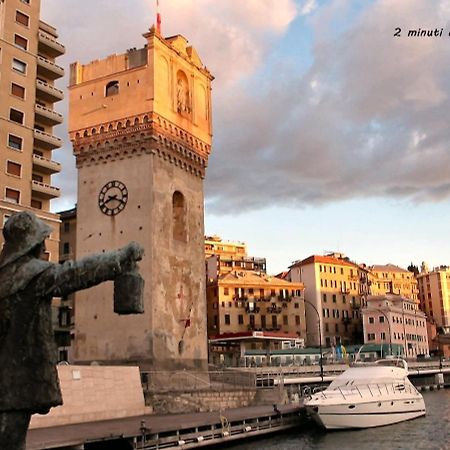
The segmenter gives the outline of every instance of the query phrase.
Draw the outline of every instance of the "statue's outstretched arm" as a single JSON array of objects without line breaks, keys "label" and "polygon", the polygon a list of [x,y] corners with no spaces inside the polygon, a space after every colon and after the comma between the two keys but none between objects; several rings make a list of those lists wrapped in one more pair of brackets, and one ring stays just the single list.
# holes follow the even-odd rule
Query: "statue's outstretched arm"
[{"label": "statue's outstretched arm", "polygon": [[118,250],[93,255],[83,258],[78,261],[68,261],[62,264],[55,264],[41,274],[37,287],[44,297],[53,296],[60,297],[68,295],[76,291],[85,289],[96,285],[108,280],[114,280],[120,275],[128,272],[134,269],[137,261],[143,258],[143,248],[135,242],[133,242]]}]

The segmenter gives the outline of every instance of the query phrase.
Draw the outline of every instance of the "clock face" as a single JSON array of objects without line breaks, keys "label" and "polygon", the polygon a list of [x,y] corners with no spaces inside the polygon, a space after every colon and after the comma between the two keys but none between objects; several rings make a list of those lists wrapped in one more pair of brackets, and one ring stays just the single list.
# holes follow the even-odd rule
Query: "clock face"
[{"label": "clock face", "polygon": [[121,212],[125,208],[128,198],[128,191],[125,185],[121,181],[113,180],[115,181],[110,181],[103,186],[99,193],[98,202],[100,210],[105,214],[109,216],[113,216]]}]

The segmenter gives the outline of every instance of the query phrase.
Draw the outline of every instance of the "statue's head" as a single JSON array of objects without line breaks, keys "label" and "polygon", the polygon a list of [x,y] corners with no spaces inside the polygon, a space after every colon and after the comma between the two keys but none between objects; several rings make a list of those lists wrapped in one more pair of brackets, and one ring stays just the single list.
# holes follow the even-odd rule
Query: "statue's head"
[{"label": "statue's head", "polygon": [[0,255],[0,268],[10,263],[27,254],[38,245],[44,242],[53,230],[46,223],[38,219],[32,212],[23,211],[12,215],[5,224],[3,230],[3,234],[5,242],[3,249]]}]

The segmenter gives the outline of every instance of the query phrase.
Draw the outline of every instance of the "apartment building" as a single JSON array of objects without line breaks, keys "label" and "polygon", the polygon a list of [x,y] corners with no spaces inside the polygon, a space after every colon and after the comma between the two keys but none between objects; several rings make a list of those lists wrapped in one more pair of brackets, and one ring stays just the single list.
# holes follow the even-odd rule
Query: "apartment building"
[{"label": "apartment building", "polygon": [[247,255],[247,251],[246,244],[241,242],[224,241],[219,236],[205,237],[205,252],[207,280],[216,280],[220,274],[227,273],[234,271],[251,270],[266,273],[266,258],[258,257],[254,257]]},{"label": "apartment building", "polygon": [[368,296],[366,305],[362,310],[364,334],[364,343],[371,344],[388,344],[392,347],[398,348],[402,348],[401,356],[413,358],[419,355],[429,355],[429,349],[426,316],[418,307],[418,303],[412,299],[395,294],[389,293],[384,295]]},{"label": "apartment building", "polygon": [[423,264],[420,272],[417,276],[420,306],[421,310],[426,313],[430,321],[434,322],[438,328],[442,328],[446,332],[450,332],[450,268],[446,266],[437,267],[430,270]]},{"label": "apartment building", "polygon": [[385,265],[374,265],[369,267],[370,272],[369,279],[371,283],[371,291],[372,295],[383,295],[387,293],[394,293],[413,300],[418,300],[418,294],[417,281],[415,278],[413,273],[407,270],[392,264],[387,264]]},{"label": "apartment building", "polygon": [[342,344],[356,343],[362,340],[362,325],[360,315],[360,307],[365,304],[365,299],[369,293],[368,273],[367,269],[352,262],[341,253],[333,253],[324,256],[314,255],[291,265],[288,277],[291,281],[304,283],[305,289],[306,315],[307,327],[307,345],[317,345],[321,342],[326,347]]},{"label": "apartment building", "polygon": [[226,335],[258,332],[261,337],[266,333],[271,333],[271,337],[280,339],[305,338],[306,333],[305,310],[303,299],[304,283],[294,283],[271,276],[261,272],[247,271],[234,271],[219,275],[217,279],[207,284],[208,337],[212,338],[222,335]]},{"label": "apartment building", "polygon": [[0,0],[0,206],[0,226],[4,224],[8,217],[15,212],[26,210],[34,212],[55,230],[47,241],[47,257],[53,261],[58,262],[59,226],[58,215],[50,213],[50,201],[60,196],[60,189],[52,185],[51,176],[61,170],[61,165],[52,159],[52,151],[62,146],[62,140],[54,135],[53,127],[63,122],[63,116],[54,110],[54,104],[63,99],[63,92],[55,86],[55,81],[64,75],[64,69],[56,64],[54,59],[65,53],[65,47],[58,41],[58,35],[54,27],[40,20],[40,0]]}]

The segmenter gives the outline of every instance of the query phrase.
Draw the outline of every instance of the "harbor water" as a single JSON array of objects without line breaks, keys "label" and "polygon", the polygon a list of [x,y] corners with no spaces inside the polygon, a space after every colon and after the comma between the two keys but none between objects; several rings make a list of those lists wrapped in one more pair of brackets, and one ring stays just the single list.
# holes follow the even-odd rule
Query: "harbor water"
[{"label": "harbor water", "polygon": [[232,450],[332,450],[336,449],[345,450],[349,449],[362,450],[398,450],[402,449],[433,450],[450,450],[450,389],[423,393],[427,409],[427,415],[424,417],[394,425],[363,430],[341,431],[332,431],[327,432],[312,424],[303,427],[298,430],[233,445],[227,445],[226,448]]}]

